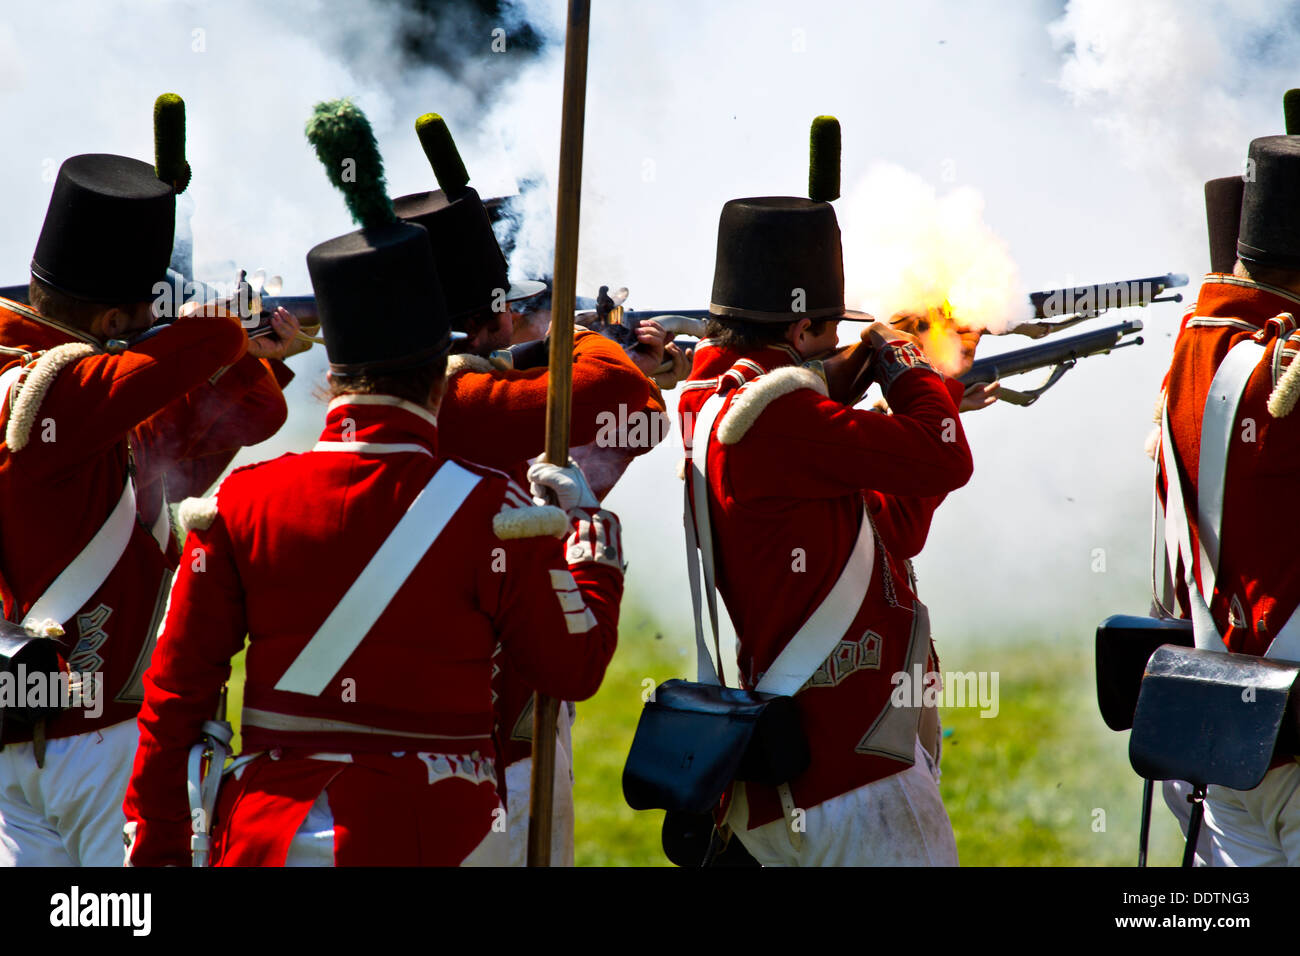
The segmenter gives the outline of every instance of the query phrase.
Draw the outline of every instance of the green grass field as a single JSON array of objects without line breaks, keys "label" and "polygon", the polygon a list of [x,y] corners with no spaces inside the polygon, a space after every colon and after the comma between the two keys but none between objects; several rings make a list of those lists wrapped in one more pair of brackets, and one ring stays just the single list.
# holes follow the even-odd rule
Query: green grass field
[{"label": "green grass field", "polygon": [[[1091,644],[1087,630],[1075,647],[1056,643],[941,650],[943,671],[994,670],[1000,675],[998,716],[985,719],[976,708],[945,708],[942,794],[954,827],[961,864],[981,866],[1135,865],[1141,784],[1127,762],[1128,735],[1106,729],[1096,709]],[[581,866],[667,866],[659,845],[660,811],[636,812],[626,806],[621,791],[622,766],[641,710],[643,690],[692,670],[686,637],[664,637],[647,614],[625,607],[619,647],[597,696],[579,705],[575,734],[576,863]],[[1182,839],[1157,793],[1150,854],[1152,865],[1178,865]],[[243,678],[242,654],[236,661],[231,683],[230,712],[237,725]]]},{"label": "green grass field", "polygon": [[[944,671],[998,670],[1000,708],[996,717],[982,718],[976,708],[945,708],[942,794],[953,823],[961,864],[987,866],[1136,865],[1142,782],[1130,768],[1127,756],[1128,735],[1108,731],[1097,712],[1090,636],[1086,630],[1077,647],[1011,645],[983,651],[945,651],[941,665]],[[627,608],[618,649],[598,696],[579,706],[575,737],[576,862],[580,865],[667,865],[658,842],[662,813],[633,811],[622,801],[621,769],[641,710],[643,689],[691,671],[688,640],[658,637],[655,623],[644,614]],[[1180,861],[1181,837],[1157,793],[1149,860],[1156,865],[1175,865]]]}]

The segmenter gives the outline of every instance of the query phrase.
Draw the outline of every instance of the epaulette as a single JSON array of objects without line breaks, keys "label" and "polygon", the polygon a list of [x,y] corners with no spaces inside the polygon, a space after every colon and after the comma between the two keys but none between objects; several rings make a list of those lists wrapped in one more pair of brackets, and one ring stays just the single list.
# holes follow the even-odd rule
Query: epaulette
[{"label": "epaulette", "polygon": [[543,536],[562,537],[569,531],[569,520],[567,514],[560,508],[548,505],[536,505],[514,481],[509,481],[501,508],[493,519],[493,531],[499,539],[504,540]]},{"label": "epaulette", "polygon": [[14,386],[15,399],[10,402],[10,413],[6,429],[5,440],[10,452],[18,452],[28,444],[36,419],[36,413],[46,393],[62,369],[84,357],[95,354],[95,347],[85,343],[64,343],[41,353],[22,381]]},{"label": "epaulette", "polygon": [[1294,360],[1300,352],[1300,331],[1293,331],[1283,339],[1280,335],[1274,346],[1272,360],[1272,375],[1273,387],[1269,396],[1267,407],[1271,417],[1282,418],[1290,414],[1300,397],[1300,363]]},{"label": "epaulette", "polygon": [[191,530],[206,530],[211,527],[218,514],[218,504],[216,495],[208,497],[190,497],[183,500],[178,508],[177,519],[182,540]]},{"label": "epaulette", "polygon": [[463,353],[450,356],[447,363],[446,376],[449,378],[462,372],[472,372],[489,373],[497,369],[488,359],[474,354]]},{"label": "epaulette", "polygon": [[735,444],[741,440],[764,410],[775,400],[800,389],[810,389],[824,397],[828,395],[825,381],[810,369],[797,366],[786,366],[762,375],[738,389],[725,414],[718,425],[716,434],[719,441],[725,445]]}]

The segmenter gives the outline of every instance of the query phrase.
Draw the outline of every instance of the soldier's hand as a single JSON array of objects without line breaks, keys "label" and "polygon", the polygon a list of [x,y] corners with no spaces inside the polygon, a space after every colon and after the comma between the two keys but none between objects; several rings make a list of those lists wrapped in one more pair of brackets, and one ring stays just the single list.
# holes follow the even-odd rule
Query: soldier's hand
[{"label": "soldier's hand", "polygon": [[571,459],[568,468],[541,461],[535,462],[529,467],[527,474],[534,499],[540,504],[553,504],[571,515],[579,508],[599,509],[599,504],[580,467]]},{"label": "soldier's hand", "polygon": [[670,390],[679,382],[687,378],[691,370],[694,350],[689,348],[684,350],[670,341],[665,348],[665,356],[670,362],[670,367],[664,371],[658,372],[651,377],[662,390]]},{"label": "soldier's hand", "polygon": [[900,345],[909,343],[921,348],[921,343],[915,335],[887,323],[877,321],[864,328],[861,334],[861,339],[875,349],[891,345]]},{"label": "soldier's hand", "polygon": [[965,412],[989,407],[997,401],[1000,391],[1000,382],[989,383],[978,383],[967,387],[959,404],[959,412]]},{"label": "soldier's hand", "polygon": [[867,371],[870,377],[880,384],[882,390],[887,398],[893,382],[906,371],[917,367],[935,371],[918,338],[885,323],[877,322],[863,330],[863,340],[873,346],[873,359]]},{"label": "soldier's hand", "polygon": [[657,369],[663,364],[666,346],[670,336],[659,323],[649,319],[642,320],[636,331],[637,345],[629,351],[630,358],[647,377],[652,377]]},{"label": "soldier's hand", "polygon": [[256,358],[283,359],[310,349],[312,343],[298,338],[300,327],[298,319],[285,308],[280,307],[271,315],[272,335],[250,339],[248,345],[248,353]]}]

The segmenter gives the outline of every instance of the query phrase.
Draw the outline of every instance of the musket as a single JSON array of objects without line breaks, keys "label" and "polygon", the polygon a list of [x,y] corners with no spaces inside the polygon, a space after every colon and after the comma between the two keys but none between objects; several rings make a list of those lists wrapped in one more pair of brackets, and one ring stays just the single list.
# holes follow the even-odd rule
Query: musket
[{"label": "musket", "polygon": [[1052,370],[1040,386],[1023,392],[1002,387],[998,397],[1014,405],[1029,406],[1054,385],[1082,358],[1107,353],[1119,348],[1143,344],[1143,338],[1137,334],[1144,326],[1139,319],[1118,323],[1083,333],[976,360],[968,371],[957,379],[967,386],[990,383],[1007,376],[1017,375],[1048,367]]},{"label": "musket", "polygon": [[1154,303],[1183,301],[1181,294],[1163,296],[1166,289],[1186,286],[1189,278],[1184,274],[1169,273],[1165,275],[1034,292],[1028,296],[1032,310],[1032,320],[1026,320],[1011,328],[1009,332],[1040,338],[1117,308],[1144,307]]},{"label": "musket", "polygon": [[[1009,328],[1005,334],[1019,334],[1036,340],[1060,332],[1112,309],[1148,306],[1155,303],[1183,301],[1181,294],[1164,295],[1167,290],[1188,285],[1186,274],[1168,273],[1164,275],[1033,292],[1028,295],[1030,312],[1023,320]],[[594,313],[583,313],[596,320],[592,326],[616,339],[630,349],[637,345],[632,333],[644,319],[656,321],[670,334],[688,336],[674,339],[674,344],[683,351],[694,346],[702,338],[710,313],[708,309],[644,310],[620,310],[616,312],[620,324],[602,324]],[[1014,404],[1028,405],[1054,384],[1074,363],[1067,366],[1046,362],[1030,366],[1030,370],[1050,364],[1058,366],[1051,379],[1037,389],[1025,393],[1003,388],[1002,399]],[[653,374],[663,374],[672,368],[672,360],[666,360]],[[996,357],[1001,364],[1009,356],[1034,351],[1022,350]],[[1127,323],[1127,334],[1141,328],[1141,322]],[[1099,336],[1098,341],[1103,341],[1108,330],[1098,330],[1088,336]],[[919,318],[923,326],[928,320],[922,314]],[[988,359],[975,362],[977,369]],[[1140,344],[1140,338],[1124,344]],[[1043,354],[1056,354],[1056,350],[1049,349]]]},{"label": "musket", "polygon": [[[634,330],[641,318],[651,318],[660,323],[667,333],[680,335],[672,342],[683,351],[694,348],[704,336],[705,321],[677,314],[667,315],[640,313],[631,325],[618,322],[608,323],[597,320],[594,313],[580,311],[575,318],[577,324],[610,338],[629,351],[640,348]],[[550,336],[520,343],[492,352],[489,359],[498,369],[523,370],[542,366],[548,363]],[[668,357],[651,375],[658,375],[671,370],[673,361]]]},{"label": "musket", "polygon": [[[1183,301],[1181,294],[1165,295],[1167,289],[1187,286],[1188,278],[1185,274],[1169,273],[1158,276],[1033,292],[1028,295],[1031,315],[1006,331],[1038,339],[1057,333],[1113,309],[1148,306],[1155,303]],[[1071,357],[1069,353],[1076,343],[1093,349],[1086,354],[1100,354],[1116,346],[1118,339],[1142,329],[1142,322],[1135,320],[1063,340],[1060,348],[1024,349],[977,361],[962,380],[970,384],[995,381],[995,378],[968,378],[983,368],[1001,368],[1003,375],[1020,374],[1009,370],[1009,364],[1022,358],[1030,364],[1023,371],[1052,366],[1054,371],[1048,381],[1028,393],[1002,388],[1002,399],[1014,404],[1028,405],[1059,380],[1080,356]],[[670,332],[702,338],[704,325],[710,314],[708,310],[674,310],[661,313],[654,310],[628,311],[623,314],[623,323],[634,330],[642,319],[654,319]],[[695,344],[688,339],[677,339],[675,343],[683,349]],[[665,362],[656,373],[671,369],[671,362]],[[1121,344],[1141,344],[1141,338],[1127,340]],[[1093,347],[1093,343],[1108,343],[1108,347]],[[1053,361],[1055,354],[1063,357]]]},{"label": "musket", "polygon": [[625,310],[623,314],[624,322],[634,328],[644,319],[652,319],[656,320],[677,318],[700,321],[701,326],[712,316],[708,309],[667,309],[665,310]]},{"label": "musket", "polygon": [[[1188,286],[1188,275],[1169,273],[1164,275],[1031,292],[1028,296],[1030,311],[1024,320],[1012,327],[1008,332],[1039,338],[1062,330],[1112,309],[1147,306],[1154,303],[1183,301],[1181,294],[1163,295],[1168,289]],[[711,317],[708,309],[672,309],[658,310],[624,310],[623,323],[634,328],[643,319],[663,320],[677,318],[706,321]]]},{"label": "musket", "polygon": [[[251,289],[241,270],[239,284],[235,293],[222,293],[216,286],[186,277],[170,269],[164,283],[172,288],[162,294],[174,302],[221,306],[240,315],[240,320],[250,339],[274,333],[270,318],[277,308],[285,308],[297,318],[302,329],[319,325],[315,295],[267,295]],[[122,341],[129,348],[153,336],[177,320],[175,315],[162,317],[147,329]],[[0,286],[0,297],[29,306],[29,287],[25,285]],[[302,336],[316,343],[319,339],[304,335]]]}]

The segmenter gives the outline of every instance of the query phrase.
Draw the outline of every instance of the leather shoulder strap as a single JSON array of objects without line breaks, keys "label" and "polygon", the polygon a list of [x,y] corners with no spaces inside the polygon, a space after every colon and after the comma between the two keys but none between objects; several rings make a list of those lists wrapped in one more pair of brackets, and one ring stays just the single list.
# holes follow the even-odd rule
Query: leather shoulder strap
[{"label": "leather shoulder strap", "polygon": [[[1190,600],[1195,642],[1199,649],[1226,651],[1209,609],[1214,590],[1223,537],[1222,519],[1227,463],[1236,426],[1237,412],[1248,381],[1266,350],[1251,337],[1233,347],[1218,368],[1207,393],[1202,423],[1198,473],[1197,518],[1199,544],[1194,562],[1186,505],[1174,451],[1167,404],[1163,413],[1161,442],[1166,483],[1166,548],[1171,568],[1176,566],[1181,555]],[[1199,581],[1194,565],[1199,565]]]},{"label": "leather shoulder strap", "polygon": [[[60,625],[65,624],[103,584],[120,560],[126,549],[135,525],[136,499],[133,481],[128,474],[118,500],[105,522],[78,555],[55,579],[32,605],[22,621],[24,626],[53,621]],[[25,369],[19,365],[0,376],[0,406],[7,400],[9,391]]]},{"label": "leather shoulder strap", "polygon": [[[755,688],[759,692],[791,696],[801,689],[841,640],[856,617],[874,574],[875,538],[864,507],[854,548],[830,592],[783,648]],[[686,477],[689,484],[684,520],[686,530],[688,566],[696,628],[697,658],[697,680],[702,683],[722,684],[713,544],[708,508],[708,450],[712,440],[713,427],[725,397],[716,393],[706,401],[692,428],[691,465]],[[704,640],[696,550],[703,568],[717,663],[716,668]],[[690,503],[693,496],[695,519],[692,523]]]}]

